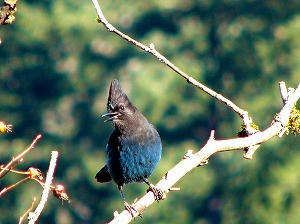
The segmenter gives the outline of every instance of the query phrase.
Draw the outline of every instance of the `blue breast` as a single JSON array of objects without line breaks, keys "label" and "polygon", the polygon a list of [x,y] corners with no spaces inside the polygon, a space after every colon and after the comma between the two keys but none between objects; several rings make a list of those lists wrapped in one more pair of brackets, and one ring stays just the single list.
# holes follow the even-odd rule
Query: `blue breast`
[{"label": "blue breast", "polygon": [[116,130],[111,134],[106,150],[108,156],[108,160],[107,164],[108,170],[113,180],[120,186],[127,183],[134,181],[143,181],[144,178],[148,178],[152,173],[157,165],[161,157],[162,150],[162,146],[160,137],[157,131],[153,127],[152,125],[148,125],[143,128],[138,128],[129,132],[131,134],[125,135]]},{"label": "blue breast", "polygon": [[138,142],[125,139],[121,141],[122,148],[120,152],[120,166],[122,170],[122,174],[124,181],[124,183],[128,183],[134,181],[143,181],[144,178],[148,178],[152,173],[157,165],[161,157],[162,147],[161,142],[159,137],[154,140],[144,142],[142,141]]}]

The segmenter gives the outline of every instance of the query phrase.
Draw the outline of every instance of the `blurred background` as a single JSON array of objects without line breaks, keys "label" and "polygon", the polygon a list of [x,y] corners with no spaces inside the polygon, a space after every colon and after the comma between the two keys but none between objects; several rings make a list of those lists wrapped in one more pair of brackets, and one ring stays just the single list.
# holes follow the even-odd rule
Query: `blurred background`
[{"label": "blurred background", "polygon": [[[113,78],[117,78],[132,101],[157,128],[163,141],[163,153],[161,162],[149,180],[154,183],[180,160],[188,149],[198,150],[206,141],[211,130],[216,129],[216,138],[231,138],[236,136],[241,124],[240,118],[225,106],[191,85],[157,60],[109,32],[96,22],[96,13],[91,1],[69,0],[36,1],[24,0],[18,2],[15,24],[0,27],[2,42],[0,49],[0,119],[14,125],[13,134],[0,135],[0,163],[7,163],[12,156],[24,150],[38,133],[42,133],[43,137],[34,149],[17,168],[24,169],[34,165],[46,173],[49,163],[51,150],[58,149],[60,154],[54,180],[56,184],[64,184],[72,203],[63,203],[51,195],[38,223],[70,224],[75,223],[104,223],[112,218],[113,211],[124,209],[117,187],[114,183],[98,184],[93,177],[106,161],[105,146],[112,129],[111,124],[104,123],[100,115],[105,112],[109,83]],[[186,73],[227,97],[249,113],[261,129],[265,129],[282,106],[278,85],[282,79],[291,87],[298,85],[300,78],[300,1],[260,0],[161,0],[134,1],[101,1],[102,8],[108,20],[119,29],[146,44],[154,43],[157,49]],[[220,153],[212,157],[206,166],[193,170],[176,185],[182,190],[169,194],[167,200],[156,203],[143,213],[143,219],[137,218],[133,223],[179,223],[216,224],[249,223],[253,224],[272,223],[300,223],[300,137],[286,136],[281,139],[276,137],[261,146],[251,162],[242,159],[243,151]],[[30,205],[34,196],[40,197],[42,190],[36,182],[28,181],[0,198],[0,224],[17,223],[19,218]],[[144,194],[147,188],[145,184],[130,184],[125,187],[125,194],[129,203]],[[17,182],[22,176],[10,174],[0,181],[0,188]]]}]

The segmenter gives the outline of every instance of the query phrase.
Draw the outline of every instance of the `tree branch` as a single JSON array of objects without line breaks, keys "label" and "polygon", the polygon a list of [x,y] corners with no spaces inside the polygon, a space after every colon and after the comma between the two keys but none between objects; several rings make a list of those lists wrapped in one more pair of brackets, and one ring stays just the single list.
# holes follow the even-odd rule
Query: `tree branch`
[{"label": "tree branch", "polygon": [[0,192],[0,197],[1,197],[9,191],[11,190],[20,184],[29,179],[30,179],[30,177],[26,177],[24,178],[12,185],[8,187],[4,187]]},{"label": "tree branch", "polygon": [[24,156],[34,148],[38,140],[42,138],[42,135],[40,134],[36,136],[36,137],[32,142],[30,146],[16,157],[13,157],[9,163],[4,167],[3,168],[0,172],[0,179],[2,178],[12,169],[19,163],[22,161]]},{"label": "tree branch", "polygon": [[155,48],[153,43],[150,44],[149,47],[135,40],[129,36],[116,29],[113,25],[109,23],[105,17],[97,0],[92,0],[98,16],[97,21],[103,24],[108,31],[116,34],[123,39],[127,41],[144,51],[151,54],[158,59],[158,60],[166,65],[182,77],[189,83],[200,89],[211,96],[215,98],[229,107],[241,117],[249,135],[255,133],[257,130],[252,127],[251,128],[252,120],[248,114],[248,112],[240,108],[235,104],[231,101],[220,94],[209,88],[196,80],[192,77],[188,75],[171,62],[159,52]]},{"label": "tree branch", "polygon": [[[184,176],[184,175],[197,166],[206,164],[211,155],[220,152],[236,150],[240,150],[247,147],[260,144],[281,133],[287,124],[290,113],[293,107],[300,97],[300,83],[295,92],[287,99],[286,103],[267,129],[258,132],[250,136],[223,140],[216,140],[214,137],[214,131],[211,131],[210,137],[205,145],[196,153],[189,152],[181,161],[165,174],[165,176],[155,185],[167,194],[171,190],[173,185]],[[151,205],[155,200],[153,193],[150,191],[132,205],[138,213],[134,214],[135,217],[143,213],[145,209]],[[119,215],[116,211],[114,214],[115,218],[108,223],[112,224],[123,223],[128,223],[134,219],[127,210],[123,210]]]},{"label": "tree branch", "polygon": [[47,201],[51,184],[54,177],[53,177],[56,165],[56,163],[58,156],[58,151],[53,151],[52,150],[50,163],[46,178],[45,185],[42,195],[41,200],[34,212],[30,212],[29,215],[28,220],[29,218],[29,224],[34,224],[40,215]]}]

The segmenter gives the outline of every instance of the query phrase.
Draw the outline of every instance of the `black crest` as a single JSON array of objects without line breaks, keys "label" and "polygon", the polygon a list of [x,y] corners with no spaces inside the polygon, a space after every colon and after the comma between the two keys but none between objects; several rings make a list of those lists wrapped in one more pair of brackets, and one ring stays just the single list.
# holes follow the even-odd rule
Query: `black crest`
[{"label": "black crest", "polygon": [[129,100],[127,96],[122,90],[117,80],[115,79],[111,82],[110,86],[108,99],[107,104],[107,111],[111,112],[119,105],[117,104],[123,103],[121,104],[127,105],[129,104]]}]

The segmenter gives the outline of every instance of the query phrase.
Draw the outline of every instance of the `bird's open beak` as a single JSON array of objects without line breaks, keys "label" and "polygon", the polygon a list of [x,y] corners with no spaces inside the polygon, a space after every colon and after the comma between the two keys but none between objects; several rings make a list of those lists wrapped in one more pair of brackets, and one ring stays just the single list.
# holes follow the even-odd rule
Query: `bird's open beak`
[{"label": "bird's open beak", "polygon": [[118,117],[119,113],[117,112],[112,112],[104,114],[103,113],[102,117],[110,117],[103,122],[106,122],[111,121],[116,118]]}]

